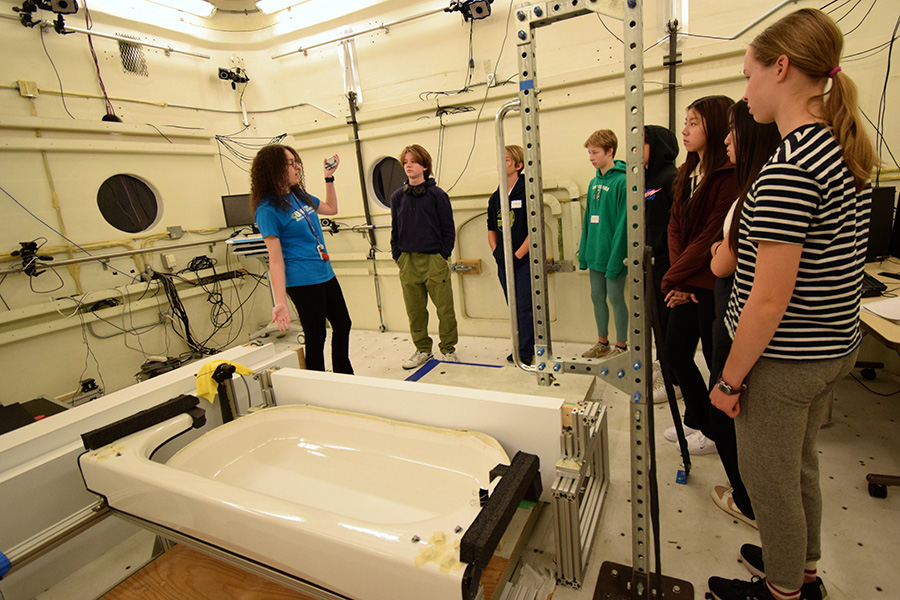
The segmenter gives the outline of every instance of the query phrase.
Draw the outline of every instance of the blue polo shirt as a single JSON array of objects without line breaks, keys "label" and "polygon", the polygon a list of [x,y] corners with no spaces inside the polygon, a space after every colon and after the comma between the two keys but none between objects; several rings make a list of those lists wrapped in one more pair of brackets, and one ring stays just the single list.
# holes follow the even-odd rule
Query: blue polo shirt
[{"label": "blue polo shirt", "polygon": [[318,198],[310,196],[313,206],[306,205],[291,193],[290,202],[292,210],[283,212],[274,206],[265,197],[260,203],[255,213],[255,220],[263,238],[274,236],[280,240],[285,264],[286,286],[291,287],[320,284],[328,281],[335,276],[330,261],[322,260],[317,248],[318,243],[324,245],[324,236],[316,210],[320,203]]}]

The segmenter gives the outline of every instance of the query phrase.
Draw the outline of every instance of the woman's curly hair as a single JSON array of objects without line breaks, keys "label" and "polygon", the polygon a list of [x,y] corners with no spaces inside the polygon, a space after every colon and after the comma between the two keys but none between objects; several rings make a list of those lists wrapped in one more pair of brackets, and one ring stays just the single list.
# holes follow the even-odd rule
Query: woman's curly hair
[{"label": "woman's curly hair", "polygon": [[298,154],[292,147],[279,144],[273,144],[264,147],[258,151],[252,162],[250,173],[251,183],[250,195],[251,209],[255,212],[260,203],[264,201],[271,203],[274,207],[284,212],[292,210],[289,198],[285,198],[284,192],[288,162],[285,151],[292,154],[299,167],[300,185],[291,186],[290,190],[304,203],[311,205],[311,201],[305,189],[305,176],[302,162]]}]

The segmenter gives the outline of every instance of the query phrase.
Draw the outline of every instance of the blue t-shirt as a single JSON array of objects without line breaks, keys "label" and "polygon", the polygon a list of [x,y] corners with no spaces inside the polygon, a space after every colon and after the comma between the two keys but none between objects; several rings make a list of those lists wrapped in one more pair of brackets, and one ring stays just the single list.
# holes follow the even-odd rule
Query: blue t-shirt
[{"label": "blue t-shirt", "polygon": [[321,204],[318,198],[310,196],[313,206],[306,205],[291,193],[290,202],[293,210],[284,212],[275,207],[265,197],[260,203],[255,213],[255,220],[263,238],[273,236],[279,238],[285,263],[286,287],[320,284],[328,281],[335,276],[330,262],[322,259],[316,246],[321,244],[324,251],[324,235],[315,209]]}]

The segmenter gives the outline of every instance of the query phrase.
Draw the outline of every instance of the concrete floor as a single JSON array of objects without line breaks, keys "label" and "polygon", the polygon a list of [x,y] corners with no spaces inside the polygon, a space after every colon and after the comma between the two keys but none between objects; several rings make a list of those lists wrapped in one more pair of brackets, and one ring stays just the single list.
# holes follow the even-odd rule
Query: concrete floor
[{"label": "concrete floor", "polygon": [[[865,383],[872,392],[850,377],[841,382],[836,389],[832,424],[823,430],[819,442],[824,501],[823,558],[818,568],[832,600],[893,600],[900,597],[900,488],[890,488],[886,499],[874,499],[867,494],[866,473],[900,474],[900,395],[882,396],[900,390],[900,378],[880,370],[877,380]],[[716,454],[692,457],[692,471],[686,485],[674,482],[682,461],[675,445],[664,440],[661,433],[672,424],[668,404],[654,406],[660,503],[662,574],[693,583],[695,599],[705,598],[707,578],[712,575],[748,579],[748,574],[735,558],[742,543],[759,543],[757,531],[719,510],[710,499],[713,486],[728,483]],[[580,590],[556,586],[554,600],[592,599],[600,567],[604,561],[632,564],[628,406],[626,395],[598,381],[591,393],[608,407],[611,480],[585,582]],[[570,402],[584,396],[594,383],[588,376],[564,376],[555,387],[538,388],[534,377],[507,364],[509,340],[467,337],[460,339],[457,353],[461,362],[503,367],[467,367],[463,373],[456,364],[441,363],[422,379],[429,382],[537,394],[556,394]],[[351,357],[357,375],[406,380],[412,373],[399,366],[414,350],[407,334],[354,331],[351,340]],[[548,574],[553,567],[553,531],[549,506],[543,511],[521,560],[539,573]],[[40,598],[95,598],[78,573]],[[584,348],[575,344],[554,344],[554,353],[579,354]]]}]

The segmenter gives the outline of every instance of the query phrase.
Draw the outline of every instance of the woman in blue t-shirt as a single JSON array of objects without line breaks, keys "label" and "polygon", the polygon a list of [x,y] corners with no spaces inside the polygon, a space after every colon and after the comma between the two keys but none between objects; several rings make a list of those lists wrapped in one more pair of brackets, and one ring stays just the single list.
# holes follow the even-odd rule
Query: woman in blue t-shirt
[{"label": "woman in blue t-shirt", "polygon": [[273,320],[282,332],[288,329],[290,320],[287,297],[294,303],[304,331],[307,369],[325,371],[324,351],[326,318],[332,327],[332,367],[334,372],[352,374],[353,370],[349,358],[349,337],[351,321],[338,281],[333,271],[324,243],[324,238],[318,215],[336,215],[338,208],[333,176],[340,162],[336,154],[325,162],[326,195],[324,202],[306,192],[302,163],[296,151],[285,145],[268,145],[258,152],[251,166],[251,206],[255,212],[256,223],[265,242],[269,257],[269,271],[274,298]]}]

